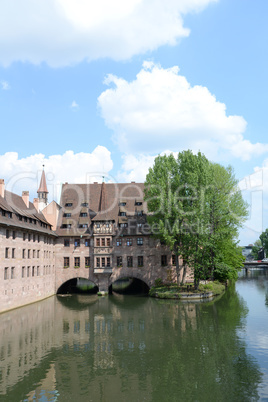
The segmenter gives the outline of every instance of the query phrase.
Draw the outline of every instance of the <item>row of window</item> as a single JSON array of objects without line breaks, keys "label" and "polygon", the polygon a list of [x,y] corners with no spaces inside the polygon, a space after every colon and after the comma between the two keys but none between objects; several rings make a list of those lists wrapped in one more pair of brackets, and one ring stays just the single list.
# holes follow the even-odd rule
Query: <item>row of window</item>
[{"label": "row of window", "polygon": [[[40,266],[26,266],[22,266],[21,269],[21,278],[28,277],[40,276],[41,275],[41,271]],[[16,277],[16,268],[14,267],[5,267],[4,270],[4,280],[13,279],[17,278]],[[50,265],[48,266],[44,266],[43,269],[43,275],[47,275],[51,273],[51,267]]]},{"label": "row of window", "polygon": [[[27,258],[40,258],[40,250],[22,249],[22,258],[25,259],[27,255]],[[14,248],[5,247],[5,257],[6,259],[10,258],[10,249],[11,251],[11,258],[16,258],[16,249]],[[44,251],[44,258],[50,258],[51,256],[51,251],[45,250]],[[32,251],[32,256],[31,254]],[[26,253],[27,250],[27,254]]]},{"label": "row of window", "polygon": [[[137,256],[137,266],[139,267],[143,267],[144,263],[144,257],[142,256]],[[127,267],[133,267],[133,256],[127,256]],[[123,260],[122,256],[118,256],[117,259],[117,267],[122,267],[123,265]]]},{"label": "row of window", "polygon": [[[19,221],[23,221],[26,223],[32,223],[36,225],[37,224],[37,220],[34,218],[23,216],[19,214],[16,214],[16,215],[19,220]],[[7,217],[11,219],[12,219],[12,212],[4,210],[5,209],[0,208],[1,214],[2,216]],[[45,222],[39,221],[40,226],[45,228],[49,227],[48,226]]]},{"label": "row of window", "polygon": [[[29,233],[23,232],[23,241],[26,241],[28,238],[28,242],[29,241],[33,240],[33,242],[40,242],[40,235],[33,234]],[[13,238],[11,239],[16,239],[16,231],[14,230],[12,231],[8,229],[6,229],[6,237],[8,240],[11,236]],[[44,236],[44,243],[47,244],[51,244],[52,242],[51,238],[49,237]]]},{"label": "row of window", "polygon": [[[80,257],[74,257],[74,266],[77,268],[81,266],[80,263],[80,259],[81,261]],[[64,268],[68,268],[70,265],[70,257],[64,257]],[[85,267],[88,268],[90,267],[90,257],[86,256],[88,257],[85,257]]]},{"label": "row of window", "polygon": [[[95,243],[96,247],[110,247],[111,245],[111,239],[109,238],[95,238]],[[126,246],[132,246],[133,244],[133,238],[125,238],[127,239],[123,239],[125,243]],[[81,243],[79,238],[75,238],[77,239],[74,239],[74,246],[75,248],[80,247]],[[138,246],[142,246],[143,244],[143,239],[142,237],[138,237],[136,241]],[[116,241],[116,246],[122,246],[123,243],[122,238],[117,238]],[[70,244],[70,239],[64,239],[64,246],[69,248]],[[85,246],[88,247],[90,246],[90,239],[85,239]]]}]

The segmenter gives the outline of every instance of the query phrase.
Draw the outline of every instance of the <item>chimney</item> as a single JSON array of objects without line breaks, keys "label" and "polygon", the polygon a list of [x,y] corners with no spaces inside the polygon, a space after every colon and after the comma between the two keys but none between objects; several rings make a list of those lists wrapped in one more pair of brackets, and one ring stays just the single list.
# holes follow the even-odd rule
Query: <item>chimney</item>
[{"label": "chimney", "polygon": [[29,191],[23,191],[22,194],[22,198],[27,208],[29,208]]},{"label": "chimney", "polygon": [[0,179],[0,196],[4,198],[5,192],[5,184],[4,179]]},{"label": "chimney", "polygon": [[38,198],[34,198],[33,201],[34,206],[38,213],[39,211],[40,213],[39,208],[39,199]]}]

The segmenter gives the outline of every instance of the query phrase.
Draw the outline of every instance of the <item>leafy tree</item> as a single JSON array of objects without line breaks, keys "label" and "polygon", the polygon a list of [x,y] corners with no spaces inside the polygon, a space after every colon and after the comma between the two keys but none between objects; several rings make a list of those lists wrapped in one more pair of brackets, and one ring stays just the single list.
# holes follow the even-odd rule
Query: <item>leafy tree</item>
[{"label": "leafy tree", "polygon": [[251,254],[256,261],[258,258],[258,253],[261,247],[262,247],[262,243],[260,239],[257,239],[254,243],[254,244],[252,248]]},{"label": "leafy tree", "polygon": [[230,167],[226,168],[208,161],[206,157],[199,152],[196,156],[190,150],[179,153],[176,160],[173,155],[157,156],[153,168],[149,169],[145,184],[145,197],[147,201],[149,213],[148,220],[154,234],[168,245],[176,256],[176,267],[178,280],[182,271],[184,279],[186,266],[191,266],[194,272],[195,285],[197,289],[200,279],[213,278],[214,269],[221,263],[221,271],[225,265],[227,278],[233,269],[241,266],[241,260],[238,256],[242,251],[238,249],[235,239],[238,233],[238,228],[247,214],[247,207],[240,193],[237,189],[237,181]]},{"label": "leafy tree", "polygon": [[268,229],[266,229],[260,236],[261,244],[264,249],[265,253],[265,255],[268,255]]}]

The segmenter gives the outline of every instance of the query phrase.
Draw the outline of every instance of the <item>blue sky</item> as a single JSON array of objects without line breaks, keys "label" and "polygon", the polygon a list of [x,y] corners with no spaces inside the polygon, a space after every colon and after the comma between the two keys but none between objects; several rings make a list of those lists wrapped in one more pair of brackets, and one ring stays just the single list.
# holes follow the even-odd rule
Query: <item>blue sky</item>
[{"label": "blue sky", "polygon": [[0,172],[10,190],[17,192],[28,189],[34,197],[43,162],[46,167],[51,198],[56,198],[61,182],[84,182],[89,179],[99,180],[102,174],[115,181],[143,181],[156,155],[165,152],[178,152],[184,149],[200,150],[212,161],[233,166],[245,197],[251,205],[251,216],[240,236],[242,244],[253,243],[268,225],[267,213],[268,203],[268,143],[266,129],[268,86],[266,75],[268,70],[267,19],[268,3],[263,0],[167,0],[163,2],[158,0],[100,1],[82,0],[25,0],[22,5],[20,0],[0,1],[0,107],[1,129]]}]

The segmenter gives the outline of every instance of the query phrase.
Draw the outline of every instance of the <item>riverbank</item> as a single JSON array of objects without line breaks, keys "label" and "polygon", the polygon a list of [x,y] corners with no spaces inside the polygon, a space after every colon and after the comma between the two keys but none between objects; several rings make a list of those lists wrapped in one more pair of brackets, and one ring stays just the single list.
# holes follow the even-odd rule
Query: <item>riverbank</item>
[{"label": "riverbank", "polygon": [[186,284],[179,286],[174,284],[170,285],[162,285],[150,288],[149,295],[152,297],[163,299],[181,299],[183,300],[188,299],[192,300],[195,299],[199,299],[210,298],[222,294],[225,290],[225,284],[216,281],[213,282],[201,283],[198,290],[194,290],[193,283]]}]

